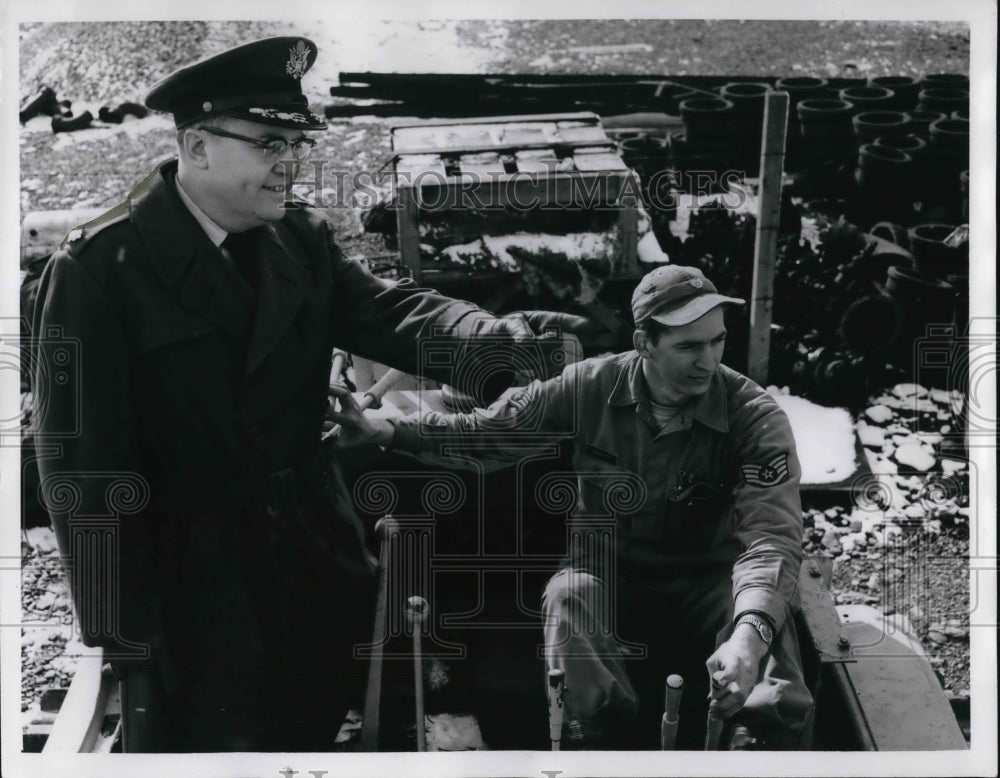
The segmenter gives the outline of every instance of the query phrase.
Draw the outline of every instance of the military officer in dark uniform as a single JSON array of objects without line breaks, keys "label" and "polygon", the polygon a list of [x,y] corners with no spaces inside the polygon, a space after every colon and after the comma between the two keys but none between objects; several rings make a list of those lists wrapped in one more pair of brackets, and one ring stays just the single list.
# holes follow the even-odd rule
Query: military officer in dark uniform
[{"label": "military officer in dark uniform", "polygon": [[435,330],[462,342],[486,335],[520,341],[533,337],[523,316],[499,317],[405,281],[385,283],[339,252],[327,221],[309,207],[289,206],[292,181],[325,122],[309,111],[299,83],[318,55],[313,42],[289,36],[252,42],[183,68],[153,87],[146,105],[174,115],[179,158],[160,165],[118,207],[72,233],[44,270],[33,325],[40,349],[34,379],[42,494],[56,530],[85,644],[102,647],[121,683],[126,751],[315,751],[331,749],[352,693],[361,688],[366,666],[351,651],[370,630],[373,562],[343,481],[321,442],[333,346],[445,382],[451,375],[418,365],[418,341]]}]

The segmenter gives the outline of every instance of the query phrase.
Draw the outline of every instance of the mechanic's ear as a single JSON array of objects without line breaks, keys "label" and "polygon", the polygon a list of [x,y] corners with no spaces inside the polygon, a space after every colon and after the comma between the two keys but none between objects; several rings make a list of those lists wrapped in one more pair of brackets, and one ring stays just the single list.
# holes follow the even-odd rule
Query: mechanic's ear
[{"label": "mechanic's ear", "polygon": [[632,336],[633,347],[642,357],[649,357],[649,347],[648,338],[645,332],[639,329],[635,329]]}]

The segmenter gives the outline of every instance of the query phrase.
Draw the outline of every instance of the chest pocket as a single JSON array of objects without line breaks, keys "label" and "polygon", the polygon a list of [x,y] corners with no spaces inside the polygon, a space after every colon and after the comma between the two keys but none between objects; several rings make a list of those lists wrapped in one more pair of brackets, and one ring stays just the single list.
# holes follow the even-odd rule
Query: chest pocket
[{"label": "chest pocket", "polygon": [[647,487],[641,476],[616,463],[612,463],[604,452],[598,450],[597,454],[587,451],[576,458],[574,464],[580,486],[578,512],[593,517],[605,516],[614,523],[619,539],[631,537],[633,530],[633,516],[642,511],[647,501]]},{"label": "chest pocket", "polygon": [[732,490],[724,484],[707,482],[683,473],[678,473],[677,481],[668,488],[663,504],[663,516],[664,539],[678,553],[700,553],[709,551],[730,534],[732,521]]}]

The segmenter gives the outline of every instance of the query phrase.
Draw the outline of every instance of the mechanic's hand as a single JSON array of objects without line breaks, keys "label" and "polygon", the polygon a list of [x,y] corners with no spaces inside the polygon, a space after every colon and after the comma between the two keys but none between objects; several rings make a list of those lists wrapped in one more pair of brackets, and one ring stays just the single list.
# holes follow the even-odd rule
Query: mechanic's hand
[{"label": "mechanic's hand", "polygon": [[[334,448],[342,449],[368,445],[378,445],[387,446],[391,443],[394,432],[392,425],[384,419],[367,418],[347,386],[339,381],[330,385],[329,390],[331,397],[326,417],[342,427]],[[339,405],[339,411],[334,405],[334,398]]]},{"label": "mechanic's hand", "polygon": [[767,646],[752,626],[743,624],[736,627],[731,638],[717,648],[707,661],[706,665],[712,685],[710,713],[714,718],[728,718],[742,709],[751,691],[758,681],[761,661],[767,652]]}]

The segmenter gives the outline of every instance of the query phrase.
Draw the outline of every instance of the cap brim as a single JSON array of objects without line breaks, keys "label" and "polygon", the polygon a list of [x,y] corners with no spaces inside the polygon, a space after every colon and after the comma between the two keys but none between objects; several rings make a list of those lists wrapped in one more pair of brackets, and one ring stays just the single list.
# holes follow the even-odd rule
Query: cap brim
[{"label": "cap brim", "polygon": [[715,307],[724,304],[730,304],[741,305],[745,304],[745,300],[737,298],[728,297],[720,294],[711,293],[693,298],[678,308],[665,312],[653,314],[649,318],[667,326],[678,326],[688,324],[700,318]]},{"label": "cap brim", "polygon": [[301,104],[292,106],[267,106],[241,107],[223,112],[227,115],[270,126],[307,130],[318,130],[327,128],[327,121]]}]

